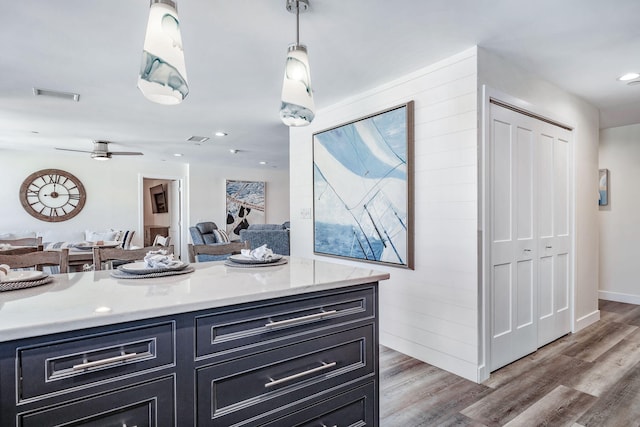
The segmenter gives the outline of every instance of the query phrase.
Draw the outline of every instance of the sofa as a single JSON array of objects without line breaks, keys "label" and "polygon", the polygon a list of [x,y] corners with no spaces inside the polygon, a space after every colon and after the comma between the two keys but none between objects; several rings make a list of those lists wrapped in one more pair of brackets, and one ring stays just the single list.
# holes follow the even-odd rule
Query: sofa
[{"label": "sofa", "polygon": [[240,230],[240,237],[241,241],[248,241],[251,249],[254,249],[266,244],[268,248],[272,250],[275,254],[286,255],[290,255],[290,223],[288,221],[282,224],[252,224],[246,229]]},{"label": "sofa", "polygon": [[[229,243],[229,239],[228,236],[224,230],[219,229],[215,223],[210,221],[208,222],[201,222],[196,224],[195,226],[189,227],[191,237],[193,245],[200,245],[204,244],[211,245],[223,245]],[[198,262],[224,260],[228,258],[230,254],[224,255],[206,255],[202,254],[195,257]]]}]

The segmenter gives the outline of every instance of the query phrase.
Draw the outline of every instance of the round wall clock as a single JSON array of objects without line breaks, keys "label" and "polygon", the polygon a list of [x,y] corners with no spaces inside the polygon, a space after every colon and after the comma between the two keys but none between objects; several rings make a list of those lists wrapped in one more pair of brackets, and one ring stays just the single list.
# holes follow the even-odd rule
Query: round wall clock
[{"label": "round wall clock", "polygon": [[49,222],[58,222],[67,220],[77,215],[85,205],[86,193],[83,185],[78,178],[66,171],[55,169],[45,169],[33,173],[27,177],[21,185],[19,193],[21,204],[30,215],[38,219]]}]

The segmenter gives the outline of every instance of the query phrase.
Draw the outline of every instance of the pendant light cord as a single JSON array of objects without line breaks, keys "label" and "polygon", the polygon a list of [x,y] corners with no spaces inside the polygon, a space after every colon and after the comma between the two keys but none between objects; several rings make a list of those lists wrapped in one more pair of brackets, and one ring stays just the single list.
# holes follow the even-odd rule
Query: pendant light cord
[{"label": "pendant light cord", "polygon": [[299,6],[299,2],[300,1],[296,0],[296,45],[299,46],[299,15],[300,11]]}]

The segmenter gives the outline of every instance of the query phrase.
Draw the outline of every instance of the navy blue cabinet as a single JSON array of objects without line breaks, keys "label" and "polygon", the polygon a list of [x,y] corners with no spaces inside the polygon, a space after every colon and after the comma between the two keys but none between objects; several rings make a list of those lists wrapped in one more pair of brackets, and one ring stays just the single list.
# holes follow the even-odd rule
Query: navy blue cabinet
[{"label": "navy blue cabinet", "polygon": [[41,427],[64,425],[83,426],[319,426],[376,426],[378,422],[378,356],[377,283],[343,288],[104,326],[0,343],[0,426]]}]

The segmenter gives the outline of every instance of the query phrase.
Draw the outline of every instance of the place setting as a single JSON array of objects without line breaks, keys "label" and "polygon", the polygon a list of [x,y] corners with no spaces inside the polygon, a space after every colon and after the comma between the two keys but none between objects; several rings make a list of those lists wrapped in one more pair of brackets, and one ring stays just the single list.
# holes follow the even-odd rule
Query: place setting
[{"label": "place setting", "polygon": [[120,265],[115,269],[111,271],[111,276],[118,278],[129,279],[138,279],[162,277],[186,274],[196,270],[187,263],[174,259],[174,254],[168,254],[166,250],[149,251],[142,261],[124,264]]},{"label": "place setting", "polygon": [[266,267],[283,265],[288,262],[286,258],[278,254],[274,254],[272,250],[271,251],[266,244],[252,250],[248,249],[242,249],[240,254],[230,255],[228,259],[223,263],[228,267],[246,268]]},{"label": "place setting", "polygon": [[0,264],[0,292],[27,288],[51,283],[54,279],[49,274],[42,271],[24,270],[11,270],[10,266],[6,264]]},{"label": "place setting", "polygon": [[116,241],[98,241],[94,242],[86,241],[84,242],[80,242],[73,245],[72,244],[72,248],[79,250],[85,250],[89,251],[94,249],[92,248],[114,248],[119,246],[123,243]]}]

